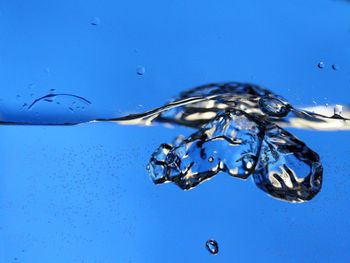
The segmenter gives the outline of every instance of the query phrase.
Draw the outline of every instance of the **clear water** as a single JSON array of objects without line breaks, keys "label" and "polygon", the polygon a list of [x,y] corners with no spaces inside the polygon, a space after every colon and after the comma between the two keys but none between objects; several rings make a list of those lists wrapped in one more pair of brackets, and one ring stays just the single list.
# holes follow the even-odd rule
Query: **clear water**
[{"label": "clear water", "polygon": [[[215,3],[210,1],[178,3],[165,1],[132,3],[114,1],[54,2],[50,3],[2,1],[0,5],[1,37],[0,82],[1,90],[0,103],[1,121],[8,122],[41,124],[86,123],[79,125],[48,126],[36,125],[1,125],[0,172],[0,262],[257,262],[349,262],[349,221],[347,197],[349,193],[349,132],[345,130],[347,113],[349,81],[350,4],[346,1],[325,0],[304,2],[244,1]],[[186,191],[172,184],[154,185],[145,167],[156,148],[163,143],[178,145],[202,129],[197,127],[217,115],[209,114],[201,122],[198,114],[188,118],[192,106],[186,102],[182,106],[180,118],[173,118],[172,128],[163,120],[152,126],[119,125],[111,122],[88,122],[97,119],[114,119],[121,124],[127,120],[119,117],[150,111],[162,106],[170,99],[197,86],[228,81],[258,84],[285,98],[295,110],[284,116],[284,105],[279,104],[280,99],[260,101],[269,117],[272,112],[282,113],[267,120],[279,126],[319,155],[323,170],[323,188],[308,202],[294,203],[277,200],[258,190],[255,185],[220,172],[211,180]],[[206,151],[206,162],[197,169],[214,168],[220,156]],[[211,113],[214,107],[209,98],[196,101],[196,112],[206,106]],[[207,241],[213,239],[221,248],[215,257],[207,251]],[[254,178],[262,190],[267,187],[259,182],[260,166],[259,162],[249,178]],[[284,162],[295,168],[297,164],[289,153]],[[242,104],[241,112],[260,108],[258,101],[253,108]],[[172,118],[175,107],[163,113],[163,118]],[[262,140],[262,145],[277,144],[279,140]],[[249,160],[243,163],[248,169],[253,167]],[[178,125],[178,120],[186,120],[188,125]],[[308,118],[300,117],[299,112],[307,112]],[[139,75],[139,64],[146,70]],[[159,109],[150,114],[159,117]],[[305,167],[297,165],[298,171],[304,171]],[[140,115],[131,115],[139,121]],[[204,148],[210,150],[218,146]]]}]

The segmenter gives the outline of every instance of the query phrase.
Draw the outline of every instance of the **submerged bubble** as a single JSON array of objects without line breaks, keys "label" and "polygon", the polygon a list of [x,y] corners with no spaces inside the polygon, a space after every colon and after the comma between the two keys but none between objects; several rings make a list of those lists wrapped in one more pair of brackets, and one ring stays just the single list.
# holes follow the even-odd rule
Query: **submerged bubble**
[{"label": "submerged bubble", "polygon": [[100,24],[100,20],[99,17],[92,17],[90,20],[90,24],[94,26],[96,26]]},{"label": "submerged bubble", "polygon": [[219,250],[217,241],[213,240],[215,239],[211,239],[207,241],[206,242],[206,247],[209,252],[214,255],[216,255],[217,254]]},{"label": "submerged bubble", "polygon": [[319,62],[318,67],[319,68],[324,68],[324,62]]},{"label": "submerged bubble", "polygon": [[323,169],[318,154],[309,149],[305,144],[288,132],[273,124],[267,125],[265,134],[260,153],[259,161],[253,174],[254,181],[259,188],[274,197],[283,200],[291,202],[302,202],[310,200],[321,190],[322,180]]},{"label": "submerged bubble", "polygon": [[136,73],[139,75],[143,75],[145,72],[145,67],[140,65],[138,67],[137,65]]},{"label": "submerged bubble", "polygon": [[[235,112],[225,111],[220,114],[211,122],[198,131],[182,141],[175,147],[168,144],[162,144],[152,156],[150,161],[148,170],[152,178],[155,183],[171,181],[183,189],[187,190],[192,188],[204,181],[212,177],[221,171],[225,172],[234,177],[245,179],[249,176],[258,159],[259,152],[261,141],[263,137],[263,127],[256,123],[246,114],[242,111],[238,116]],[[203,162],[204,159],[209,162]]]}]

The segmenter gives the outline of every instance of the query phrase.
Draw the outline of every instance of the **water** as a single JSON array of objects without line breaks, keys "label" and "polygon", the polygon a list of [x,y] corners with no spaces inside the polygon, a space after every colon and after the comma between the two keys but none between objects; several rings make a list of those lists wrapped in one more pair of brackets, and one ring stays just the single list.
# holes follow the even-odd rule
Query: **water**
[{"label": "water", "polygon": [[146,70],[144,66],[139,65],[138,67],[137,65],[136,73],[139,75],[144,75]]},{"label": "water", "polygon": [[[188,1],[181,3],[166,1],[132,3],[120,1],[61,1],[48,4],[5,0],[0,3],[1,36],[0,83],[1,140],[0,161],[0,262],[113,262],[321,262],[349,262],[350,234],[348,209],[349,183],[349,132],[347,128],[348,111],[349,72],[349,2],[343,1],[233,1]],[[217,167],[221,172],[185,191],[174,182],[155,185],[146,168],[153,153],[163,144],[180,157],[184,168],[189,162],[176,148],[189,144],[193,134],[204,134],[203,125],[208,127],[219,114],[225,119],[216,122],[215,136],[222,133],[222,140],[205,139],[202,146],[191,144],[189,155],[197,164],[192,169],[206,175]],[[261,140],[260,154],[251,156],[254,151],[243,141],[250,135]],[[205,248],[206,241],[211,239],[218,241],[219,251],[215,257]],[[318,172],[319,162],[323,169],[321,190],[317,185],[317,177],[308,176],[307,170]],[[223,130],[225,124],[229,131],[237,131],[238,140],[224,144],[231,137]],[[35,100],[50,94],[70,94],[86,99],[89,103],[76,97],[61,95],[43,98],[28,109]],[[137,65],[146,66],[144,75],[137,75]],[[92,26],[89,19],[97,15],[101,22]],[[249,153],[238,152],[239,146],[246,147]],[[266,129],[257,136],[255,126]],[[240,120],[251,127],[238,128]],[[181,178],[173,170],[171,179]],[[335,105],[342,105],[344,109],[334,111]],[[229,161],[244,156],[237,164]],[[205,86],[196,92],[192,89],[201,85]],[[159,178],[164,178],[163,170],[159,169]],[[318,62],[324,62],[324,68],[318,68]],[[226,89],[226,94],[214,93]],[[221,163],[229,167],[224,172]],[[261,95],[261,88],[269,90]],[[339,65],[336,71],[331,65]]]},{"label": "water", "polygon": [[94,26],[96,26],[100,24],[100,18],[98,17],[92,17],[90,20],[90,24]]},{"label": "water", "polygon": [[218,252],[219,251],[217,242],[215,240],[211,239],[206,242],[206,247],[209,252],[214,255],[216,255]]},{"label": "water", "polygon": [[[163,122],[179,124],[199,129],[187,138],[177,136],[174,141],[176,145],[168,144],[163,144],[153,153],[147,168],[152,180],[157,184],[173,182],[184,190],[188,190],[211,178],[220,172],[225,172],[231,176],[245,180],[252,174],[256,185],[273,197],[290,202],[302,202],[311,200],[321,189],[322,183],[323,169],[318,155],[290,133],[278,126],[287,124],[292,125],[297,122],[306,123],[305,128],[322,129],[326,126],[333,128],[335,123],[339,130],[339,124],[344,129],[350,129],[350,120],[342,117],[342,105],[335,105],[333,116],[327,116],[296,109],[282,97],[256,85],[234,82],[204,85],[181,93],[179,97],[172,99],[170,103],[162,107],[151,110],[147,112],[110,119],[96,119],[88,122],[113,121],[125,124],[145,124],[149,125],[155,122]],[[29,105],[28,110],[41,101],[52,102],[55,97],[66,96],[91,104],[89,100],[76,95],[68,94],[49,94],[35,100]],[[68,120],[62,123],[56,123],[53,125],[70,125],[82,123],[70,123]],[[31,123],[51,126],[56,120],[45,123]],[[16,121],[7,121],[6,124],[16,124]],[[27,123],[17,123],[27,125],[31,124],[30,119]],[[68,107],[73,112],[74,108]]]},{"label": "water", "polygon": [[325,67],[324,62],[320,62],[318,65],[318,68],[322,68],[321,69]]}]

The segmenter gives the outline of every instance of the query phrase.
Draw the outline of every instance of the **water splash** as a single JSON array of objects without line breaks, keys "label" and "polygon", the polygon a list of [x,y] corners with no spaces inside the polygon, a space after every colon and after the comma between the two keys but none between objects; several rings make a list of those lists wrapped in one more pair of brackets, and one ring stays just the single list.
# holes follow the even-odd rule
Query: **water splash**
[{"label": "water splash", "polygon": [[148,170],[153,180],[157,184],[167,182],[173,182],[183,189],[187,190],[212,177],[221,171],[237,178],[246,179],[254,169],[258,159],[263,135],[264,127],[257,123],[247,114],[242,111],[235,110],[233,111],[226,110],[221,113],[212,121],[196,132],[185,139],[176,146],[169,144],[162,144],[152,156],[148,166]]},{"label": "water splash", "polygon": [[[73,125],[91,122],[110,121],[122,124],[132,124],[151,125],[155,123],[170,123],[195,128],[196,132],[186,138],[179,136],[172,143],[162,144],[152,155],[147,169],[155,184],[170,182],[177,184],[182,190],[188,190],[211,178],[220,172],[245,180],[251,175],[256,185],[261,189],[273,197],[290,202],[304,202],[312,199],[321,189],[323,169],[318,155],[290,133],[284,130],[283,127],[322,130],[350,130],[350,108],[336,105],[333,112],[329,112],[333,108],[324,106],[316,106],[299,109],[294,107],[284,98],[256,85],[236,82],[228,82],[201,86],[184,92],[163,106],[146,112],[108,119],[93,119],[86,121],[67,121],[58,123],[46,122],[30,119],[19,122],[1,119],[0,124],[41,125]],[[69,96],[78,99],[87,104],[92,104],[89,100],[79,96],[70,94],[49,94],[33,101],[30,105],[29,109],[41,101],[51,102],[58,96]]]}]

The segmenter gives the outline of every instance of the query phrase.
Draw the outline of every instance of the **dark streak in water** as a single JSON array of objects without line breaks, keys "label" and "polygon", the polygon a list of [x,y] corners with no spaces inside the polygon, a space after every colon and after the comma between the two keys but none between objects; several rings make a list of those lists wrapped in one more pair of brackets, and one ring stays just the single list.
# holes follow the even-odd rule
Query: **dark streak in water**
[{"label": "dark streak in water", "polygon": [[28,110],[29,110],[37,103],[42,100],[44,100],[48,102],[52,102],[53,100],[48,98],[53,98],[59,96],[68,96],[76,98],[81,100],[89,104],[91,104],[92,103],[88,100],[82,97],[75,95],[71,94],[67,94],[64,93],[60,94],[48,94],[33,101],[28,108]]}]

